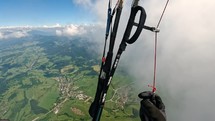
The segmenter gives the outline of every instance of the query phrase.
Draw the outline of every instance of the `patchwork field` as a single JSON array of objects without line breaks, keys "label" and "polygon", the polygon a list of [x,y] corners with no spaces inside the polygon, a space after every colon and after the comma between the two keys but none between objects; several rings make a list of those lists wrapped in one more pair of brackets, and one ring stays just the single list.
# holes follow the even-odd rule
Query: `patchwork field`
[{"label": "patchwork field", "polygon": [[[0,118],[9,119],[12,121],[60,121],[87,121],[92,120],[88,114],[88,110],[90,105],[93,100],[95,94],[100,61],[99,62],[100,55],[90,49],[94,46],[94,43],[78,38],[71,38],[51,36],[33,36],[20,39],[3,41],[0,41],[0,114]],[[138,112],[139,104],[137,100],[135,91],[130,77],[123,70],[119,68],[108,93],[107,102],[103,113],[102,120],[107,121],[139,121]]]}]

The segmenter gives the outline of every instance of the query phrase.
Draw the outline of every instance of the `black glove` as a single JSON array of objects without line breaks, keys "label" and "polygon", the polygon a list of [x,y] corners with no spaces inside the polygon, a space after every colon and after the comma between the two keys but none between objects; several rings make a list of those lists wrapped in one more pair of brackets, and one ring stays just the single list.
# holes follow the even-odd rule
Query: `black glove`
[{"label": "black glove", "polygon": [[142,121],[166,121],[165,107],[160,97],[156,94],[152,92],[146,91],[147,92],[143,92],[138,95],[139,98],[144,99],[141,102],[140,112],[139,113],[141,120]]}]

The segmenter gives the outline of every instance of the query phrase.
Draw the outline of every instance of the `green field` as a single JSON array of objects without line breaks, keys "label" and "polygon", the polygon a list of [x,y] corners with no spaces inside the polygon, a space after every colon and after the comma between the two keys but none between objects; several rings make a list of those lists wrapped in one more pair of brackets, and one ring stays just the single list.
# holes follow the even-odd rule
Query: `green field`
[{"label": "green field", "polygon": [[[0,115],[0,119],[9,119],[12,121],[31,121],[29,120],[38,121],[90,121],[91,119],[88,113],[89,106],[93,100],[95,94],[100,61],[98,60],[99,56],[96,52],[89,51],[90,47],[94,46],[93,43],[86,41],[77,41],[81,38],[68,38],[52,36],[36,36],[36,37],[17,39],[19,40],[0,41]],[[107,97],[107,102],[103,112],[102,119],[104,121],[139,121],[138,112],[139,107],[133,82],[129,81],[132,80],[124,71],[119,68],[114,78]]]}]

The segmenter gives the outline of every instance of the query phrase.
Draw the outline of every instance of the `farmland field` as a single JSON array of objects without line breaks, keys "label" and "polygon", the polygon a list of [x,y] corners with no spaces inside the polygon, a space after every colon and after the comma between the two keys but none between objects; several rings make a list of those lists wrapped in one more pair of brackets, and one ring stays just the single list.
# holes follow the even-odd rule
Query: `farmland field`
[{"label": "farmland field", "polygon": [[[92,50],[91,49],[95,43],[87,41],[82,38],[72,38],[53,36],[46,36],[39,35],[17,39],[13,39],[4,41],[0,41],[0,115],[0,119],[9,119],[12,121],[28,121],[32,120],[34,121],[38,120],[43,121],[87,121],[91,119],[88,113],[89,106],[93,100],[95,94],[100,63],[99,59],[100,55]],[[103,112],[102,120],[107,121],[139,121],[138,112],[139,105],[138,103],[135,90],[134,91],[132,80],[126,72],[119,68],[111,86],[107,98],[107,102]]]}]

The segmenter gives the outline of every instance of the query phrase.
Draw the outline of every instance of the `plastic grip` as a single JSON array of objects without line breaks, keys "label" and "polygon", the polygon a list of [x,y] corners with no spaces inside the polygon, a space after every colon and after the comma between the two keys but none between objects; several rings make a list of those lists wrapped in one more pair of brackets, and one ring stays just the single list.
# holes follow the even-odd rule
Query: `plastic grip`
[{"label": "plastic grip", "polygon": [[[146,18],[146,13],[143,7],[139,6],[136,6],[131,8],[131,12],[127,26],[123,37],[123,40],[129,44],[131,44],[135,42],[138,38],[144,26]],[[135,22],[134,21],[138,11],[140,11],[140,17],[139,22],[137,26],[137,28],[133,36],[129,39],[131,32],[132,28],[135,24]]]}]

